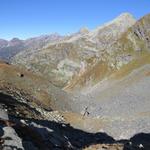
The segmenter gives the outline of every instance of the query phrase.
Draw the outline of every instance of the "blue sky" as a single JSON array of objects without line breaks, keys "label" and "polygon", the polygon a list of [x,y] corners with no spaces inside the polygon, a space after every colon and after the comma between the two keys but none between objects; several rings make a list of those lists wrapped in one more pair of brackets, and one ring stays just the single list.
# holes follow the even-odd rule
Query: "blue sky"
[{"label": "blue sky", "polygon": [[150,0],[0,0],[0,38],[9,39],[14,37],[18,37],[24,39],[44,34],[49,34],[55,32],[62,34],[66,34],[78,31],[82,27],[87,26],[90,30],[106,22],[111,20],[120,14],[124,12],[130,12],[138,19],[146,14],[150,13]]}]

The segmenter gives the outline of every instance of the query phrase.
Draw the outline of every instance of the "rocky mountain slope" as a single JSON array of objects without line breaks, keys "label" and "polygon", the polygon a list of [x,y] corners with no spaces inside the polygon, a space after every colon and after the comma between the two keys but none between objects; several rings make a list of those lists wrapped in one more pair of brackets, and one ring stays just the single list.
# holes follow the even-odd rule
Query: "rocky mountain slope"
[{"label": "rocky mountain slope", "polygon": [[[20,50],[14,55],[11,55],[11,64],[0,61],[0,148],[3,149],[34,149],[42,149],[47,150],[51,149],[70,150],[78,150],[82,149],[89,150],[105,149],[112,150],[138,150],[142,149],[146,150],[150,150],[150,100],[149,102],[150,95],[149,91],[150,85],[150,15],[147,15],[137,21],[129,13],[124,13],[112,21],[91,31],[86,28],[79,29],[80,31],[69,36],[51,38],[46,40],[49,37],[43,37],[22,41],[14,39],[11,46],[22,43],[26,47],[32,44],[31,48]],[[0,48],[6,47],[8,41],[0,40]]]},{"label": "rocky mountain slope", "polygon": [[[68,99],[65,93],[65,100],[64,100],[62,95],[58,100],[55,94],[59,95],[63,92],[57,88],[56,88],[45,79],[33,74],[30,72],[21,70],[14,66],[9,65],[2,62],[0,64],[0,129],[0,149],[7,149],[14,150],[12,149],[29,150],[41,150],[39,149],[48,150],[78,150],[83,149],[88,150],[92,149],[95,150],[99,149],[118,150],[135,150],[143,148],[147,150],[149,149],[150,138],[149,134],[144,133],[134,132],[137,134],[132,136],[128,139],[124,139],[116,140],[103,131],[103,130],[112,132],[116,131],[115,127],[118,128],[119,127],[123,129],[121,124],[113,125],[112,121],[105,120],[101,118],[91,118],[91,117],[64,111],[54,111],[55,109],[60,110],[60,108],[52,104],[55,101],[59,101],[61,107],[67,98],[68,102],[69,102],[70,95]],[[134,129],[139,126],[133,125]],[[143,116],[147,117],[144,113],[142,116],[143,120]],[[77,106],[74,105],[73,108]],[[55,100],[53,99],[55,96]]]},{"label": "rocky mountain slope", "polygon": [[149,46],[150,42],[150,35],[149,31],[150,27],[150,15],[148,15],[143,17],[143,18],[139,20],[125,32],[121,35],[121,37],[107,48],[104,52],[101,58],[95,61],[95,62],[90,69],[87,68],[82,75],[77,76],[64,88],[67,90],[74,90],[78,89],[78,90],[88,86],[92,86],[96,83],[116,72],[126,65],[131,64],[127,66],[131,66],[124,72],[124,75],[126,75],[135,69],[139,67],[144,64],[149,64],[149,60],[150,48]]},{"label": "rocky mountain slope", "polygon": [[13,39],[9,41],[1,39],[0,40],[0,59],[2,59],[6,61],[10,62],[13,57],[18,53],[24,50],[28,50],[28,49],[32,50],[33,49],[35,50],[40,49],[46,45],[47,43],[52,42],[59,41],[62,37],[60,35],[56,34],[52,34],[52,35],[39,36],[39,37],[32,38],[25,40],[21,40],[17,38],[13,38]]},{"label": "rocky mountain slope", "polygon": [[122,34],[130,27],[135,23],[135,19],[129,14],[128,13],[124,13],[112,21],[102,26],[97,28],[92,31],[88,31],[86,28],[82,29],[77,33],[70,36],[64,38],[58,42],[54,43],[50,43],[43,49],[40,50],[35,52],[35,51],[28,50],[30,51],[24,51],[16,55],[13,59],[13,64],[17,64],[18,66],[22,66],[32,70],[35,72],[45,76],[49,78],[52,82],[54,84],[59,87],[63,87],[77,74],[82,74],[83,71],[84,73],[84,69],[89,67],[99,60],[103,58],[102,56],[106,51],[104,50],[108,47],[118,39],[119,39]]},{"label": "rocky mountain slope", "polygon": [[38,106],[42,107],[43,109],[50,110],[69,110],[70,108],[69,103],[71,95],[59,89],[54,86],[46,79],[40,76],[35,75],[30,72],[31,71],[26,71],[22,69],[18,69],[18,68],[2,62],[1,64],[0,62],[0,92],[1,92],[14,96],[18,97],[18,99],[22,99],[23,102],[27,103],[27,102],[35,105],[35,108],[38,108]]}]

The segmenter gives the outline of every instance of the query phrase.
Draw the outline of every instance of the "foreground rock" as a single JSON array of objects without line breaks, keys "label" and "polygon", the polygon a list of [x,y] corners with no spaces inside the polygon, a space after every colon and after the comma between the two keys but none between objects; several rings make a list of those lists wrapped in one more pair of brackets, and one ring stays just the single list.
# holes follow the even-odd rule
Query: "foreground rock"
[{"label": "foreground rock", "polygon": [[[0,148],[3,150],[12,150],[16,149],[21,150],[54,150],[58,149],[63,150],[79,150],[83,149],[88,150],[92,149],[93,150],[103,149],[114,150],[136,150],[141,149],[148,150],[150,147],[150,135],[142,133],[136,135],[130,139],[125,140],[116,141],[110,136],[103,132],[95,133],[89,133],[72,127],[63,120],[59,120],[57,116],[57,121],[50,121],[43,116],[42,115],[43,119],[37,119],[24,117],[20,112],[11,112],[9,102],[4,104],[2,103],[0,104],[1,108],[0,115]],[[32,113],[36,113],[34,111],[30,111],[30,116],[32,116]],[[4,97],[0,96],[0,100]],[[55,117],[52,118],[55,120]],[[18,118],[18,114],[20,114],[19,116]]]}]

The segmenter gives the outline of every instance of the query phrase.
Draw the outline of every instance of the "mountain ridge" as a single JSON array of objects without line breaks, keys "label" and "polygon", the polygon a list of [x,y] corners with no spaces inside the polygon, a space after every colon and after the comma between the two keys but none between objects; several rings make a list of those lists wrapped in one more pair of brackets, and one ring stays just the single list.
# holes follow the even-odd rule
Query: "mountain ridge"
[{"label": "mountain ridge", "polygon": [[[107,27],[103,26],[98,30],[96,35],[94,31],[90,31],[83,34],[79,32],[70,36],[62,38],[59,42],[50,43],[42,49],[35,52],[35,51],[28,50],[30,51],[24,51],[19,53],[14,57],[12,62],[15,64],[19,63],[19,66],[30,68],[37,73],[42,74],[55,81],[51,81],[57,86],[64,87],[71,79],[76,74],[83,71],[80,71],[81,67],[81,63],[85,62],[84,66],[88,66],[90,60],[94,61],[95,57],[97,59],[101,58],[101,56],[104,50],[107,47],[117,40],[121,35],[123,33],[136,22],[135,21],[130,15],[126,14],[119,16],[119,18],[111,22]],[[129,15],[129,19],[128,23],[123,24],[125,23],[120,24],[120,20],[124,21],[124,18],[128,17]],[[57,67],[62,63],[64,64],[61,68]],[[73,62],[73,63],[67,63],[69,62]],[[114,32],[112,35],[112,31]]]}]

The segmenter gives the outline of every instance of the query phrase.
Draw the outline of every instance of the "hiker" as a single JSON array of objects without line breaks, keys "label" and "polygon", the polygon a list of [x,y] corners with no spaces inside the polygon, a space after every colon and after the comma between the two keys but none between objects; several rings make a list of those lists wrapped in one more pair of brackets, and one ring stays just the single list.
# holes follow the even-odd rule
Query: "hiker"
[{"label": "hiker", "polygon": [[85,111],[83,115],[83,117],[87,115],[88,117],[90,113],[88,111],[88,106],[87,108],[86,106]]}]

